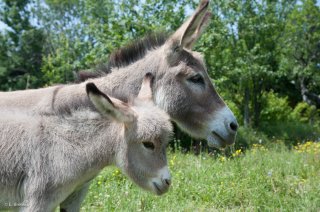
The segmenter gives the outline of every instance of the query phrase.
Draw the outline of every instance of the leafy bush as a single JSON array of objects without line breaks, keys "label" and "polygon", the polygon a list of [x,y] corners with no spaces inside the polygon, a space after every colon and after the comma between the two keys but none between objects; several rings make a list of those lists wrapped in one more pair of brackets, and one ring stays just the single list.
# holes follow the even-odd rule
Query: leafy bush
[{"label": "leafy bush", "polygon": [[283,122],[263,123],[260,130],[264,132],[265,134],[271,138],[284,140],[286,145],[295,145],[299,142],[302,142],[308,140],[319,140],[320,136],[320,132],[318,127],[309,124],[298,122],[289,121],[285,121]]},{"label": "leafy bush", "polygon": [[258,130],[262,132],[266,135],[273,140],[279,139],[284,140],[286,145],[296,145],[300,141],[313,140],[317,140],[320,138],[319,123],[319,114],[314,106],[311,106],[304,102],[299,102],[293,110],[290,106],[287,97],[281,97],[272,91],[267,93],[263,93],[263,98],[265,102],[264,107],[261,112],[261,122]]},{"label": "leafy bush", "polygon": [[314,123],[319,124],[320,122],[319,111],[317,111],[316,107],[312,105],[313,106],[311,106],[305,102],[301,102],[299,103],[298,103],[291,113],[290,116],[291,119],[294,120],[304,123]]},{"label": "leafy bush", "polygon": [[287,97],[280,97],[275,93],[272,90],[271,92],[267,92],[263,93],[263,98],[265,102],[265,104],[261,112],[261,114],[260,118],[261,122],[273,122],[284,121],[289,120],[292,109],[289,105]]}]

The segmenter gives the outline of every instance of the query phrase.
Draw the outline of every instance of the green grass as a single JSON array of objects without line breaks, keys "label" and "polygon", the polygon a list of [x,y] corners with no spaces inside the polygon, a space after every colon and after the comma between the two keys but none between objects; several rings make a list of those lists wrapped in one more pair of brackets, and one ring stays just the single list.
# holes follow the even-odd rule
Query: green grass
[{"label": "green grass", "polygon": [[168,193],[160,197],[142,190],[132,183],[115,168],[107,168],[93,181],[88,194],[82,206],[82,211],[200,211],[230,210],[251,211],[320,211],[320,160],[319,145],[314,145],[315,151],[306,151],[301,147],[299,151],[295,150],[289,151],[281,145],[275,146],[270,150],[258,146],[244,153],[237,152],[232,160],[221,156],[215,157],[204,154],[197,156],[191,154],[169,153],[168,160],[172,175],[172,186]]}]

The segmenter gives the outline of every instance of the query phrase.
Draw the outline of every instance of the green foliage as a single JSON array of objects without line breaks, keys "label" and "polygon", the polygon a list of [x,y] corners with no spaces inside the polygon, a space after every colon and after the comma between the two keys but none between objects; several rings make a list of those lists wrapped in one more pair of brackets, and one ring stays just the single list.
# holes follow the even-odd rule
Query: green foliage
[{"label": "green foliage", "polygon": [[262,132],[264,131],[260,131],[255,129],[244,127],[240,127],[236,138],[235,147],[237,149],[246,149],[251,147],[255,144],[261,144],[265,145],[270,143],[271,142],[267,135]]},{"label": "green foliage", "polygon": [[42,78],[40,71],[42,63],[42,51],[44,43],[44,35],[43,30],[33,27],[30,23],[30,13],[27,9],[27,5],[31,2],[27,0],[17,0],[13,1],[4,1],[4,7],[0,11],[0,20],[4,22],[11,29],[0,35],[0,86],[0,90],[12,90],[41,87],[42,83]]},{"label": "green foliage", "polygon": [[42,72],[44,80],[45,80],[47,85],[50,85],[60,83],[65,83],[74,81],[74,77],[75,71],[79,69],[85,65],[79,61],[77,61],[77,49],[72,47],[77,46],[78,42],[72,43],[65,37],[59,37],[60,47],[58,47],[52,52],[48,55],[43,58],[43,63],[41,72]]},{"label": "green foliage", "polygon": [[318,127],[309,124],[301,123],[300,123],[296,121],[286,121],[282,122],[263,123],[260,130],[262,131],[267,135],[272,138],[274,138],[281,139],[285,141],[286,145],[291,146],[296,144],[302,141],[313,140],[318,140],[320,137],[320,131]]},{"label": "green foliage", "polygon": [[233,159],[227,158],[222,155],[214,159],[205,154],[197,156],[179,153],[169,154],[168,161],[172,176],[172,186],[167,194],[160,197],[155,196],[149,192],[143,191],[126,178],[116,168],[107,168],[93,181],[88,194],[82,207],[82,211],[201,211],[285,211],[319,211],[320,207],[319,187],[320,179],[319,149],[317,145],[312,145],[314,150],[309,152],[300,147],[296,150],[289,151],[281,145],[277,145],[274,149],[268,149],[257,144],[253,149],[244,153],[240,151],[235,151]]},{"label": "green foliage", "polygon": [[161,0],[141,2],[135,0],[125,1],[104,0],[102,1],[81,1],[47,0],[48,7],[43,7],[43,3],[39,4],[35,11],[40,22],[46,31],[47,35],[46,47],[47,53],[44,58],[42,71],[47,84],[58,83],[63,83],[69,80],[69,76],[72,76],[74,71],[91,68],[101,62],[106,62],[109,54],[132,39],[144,36],[148,32],[161,29],[169,31],[176,28],[181,24],[185,17],[185,5],[190,4],[191,0],[160,1]]},{"label": "green foliage", "polygon": [[277,1],[273,2],[267,1],[262,1],[258,3],[254,1],[231,2],[225,1],[215,1],[211,4],[214,10],[213,14],[223,14],[215,17],[206,34],[202,38],[203,45],[199,44],[199,49],[205,53],[206,59],[211,69],[209,73],[215,79],[225,79],[217,81],[217,85],[223,90],[229,91],[230,95],[234,95],[231,99],[235,101],[241,110],[244,120],[245,126],[258,126],[260,122],[260,113],[264,106],[263,103],[262,94],[269,86],[273,84],[278,68],[278,53],[277,47],[279,38],[284,27],[285,16],[291,11],[294,1]]},{"label": "green foliage", "polygon": [[[263,93],[264,106],[261,113],[261,124],[258,130],[264,133],[271,139],[275,138],[285,140],[285,143],[290,146],[297,144],[300,141],[313,140],[317,140],[320,136],[320,132],[317,126],[316,122],[318,119],[315,106],[311,106],[306,103],[300,103],[293,109],[289,106],[288,97],[280,97],[272,91]],[[311,120],[314,122],[311,125]]]},{"label": "green foliage", "polygon": [[305,102],[301,102],[299,103],[298,103],[290,115],[292,120],[296,120],[302,123],[317,123],[319,127],[320,125],[320,118],[319,114],[320,114],[316,107],[313,105],[311,106]]},{"label": "green foliage", "polygon": [[294,9],[290,14],[286,23],[284,33],[281,38],[281,42],[279,46],[282,56],[280,66],[279,72],[291,80],[293,80],[296,85],[301,91],[303,100],[311,103],[320,105],[319,96],[316,101],[306,94],[311,93],[309,92],[319,95],[320,86],[320,50],[319,46],[320,34],[320,9],[315,0],[303,0],[301,5],[296,5]]},{"label": "green foliage", "polygon": [[292,109],[289,105],[288,98],[286,97],[280,97],[275,93],[273,91],[269,92],[263,92],[262,97],[264,102],[264,106],[261,112],[261,114],[260,118],[261,122],[265,122],[270,123],[282,121],[287,121],[289,120]]}]

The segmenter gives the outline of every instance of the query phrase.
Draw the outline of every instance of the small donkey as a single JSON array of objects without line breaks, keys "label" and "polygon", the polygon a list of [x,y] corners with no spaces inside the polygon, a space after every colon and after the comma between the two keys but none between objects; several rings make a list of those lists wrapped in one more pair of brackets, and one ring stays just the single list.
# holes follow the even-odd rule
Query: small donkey
[{"label": "small donkey", "polygon": [[89,98],[88,104],[69,115],[42,115],[37,117],[12,112],[0,115],[0,208],[8,208],[23,211],[36,212],[52,211],[60,204],[60,211],[79,211],[81,202],[83,200],[89,186],[89,182],[106,166],[113,164],[117,165],[125,174],[141,187],[159,195],[165,193],[169,188],[171,181],[166,159],[166,147],[169,137],[172,133],[172,127],[167,114],[155,106],[152,100],[151,84],[153,77],[149,72],[144,77],[138,97],[128,103],[109,97],[103,93],[92,83],[86,83],[86,90]]}]

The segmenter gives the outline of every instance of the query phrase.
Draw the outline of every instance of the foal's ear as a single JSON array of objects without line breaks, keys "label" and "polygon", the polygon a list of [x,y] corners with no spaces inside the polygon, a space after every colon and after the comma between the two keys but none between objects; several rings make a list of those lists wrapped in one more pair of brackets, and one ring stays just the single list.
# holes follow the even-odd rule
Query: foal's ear
[{"label": "foal's ear", "polygon": [[211,13],[206,10],[208,10],[209,0],[202,0],[193,15],[182,25],[180,27],[170,38],[171,46],[172,44],[174,49],[180,48],[184,48],[191,49],[204,30],[208,24],[211,18]]},{"label": "foal's ear", "polygon": [[139,99],[145,100],[152,101],[152,86],[154,78],[154,76],[149,72],[144,76],[143,80],[138,96]]},{"label": "foal's ear", "polygon": [[87,83],[86,86],[86,91],[88,96],[90,100],[98,111],[104,116],[108,117],[115,120],[119,122],[128,123],[133,122],[135,116],[134,113],[129,106],[125,103],[117,99],[108,96],[99,90],[94,83]]}]

